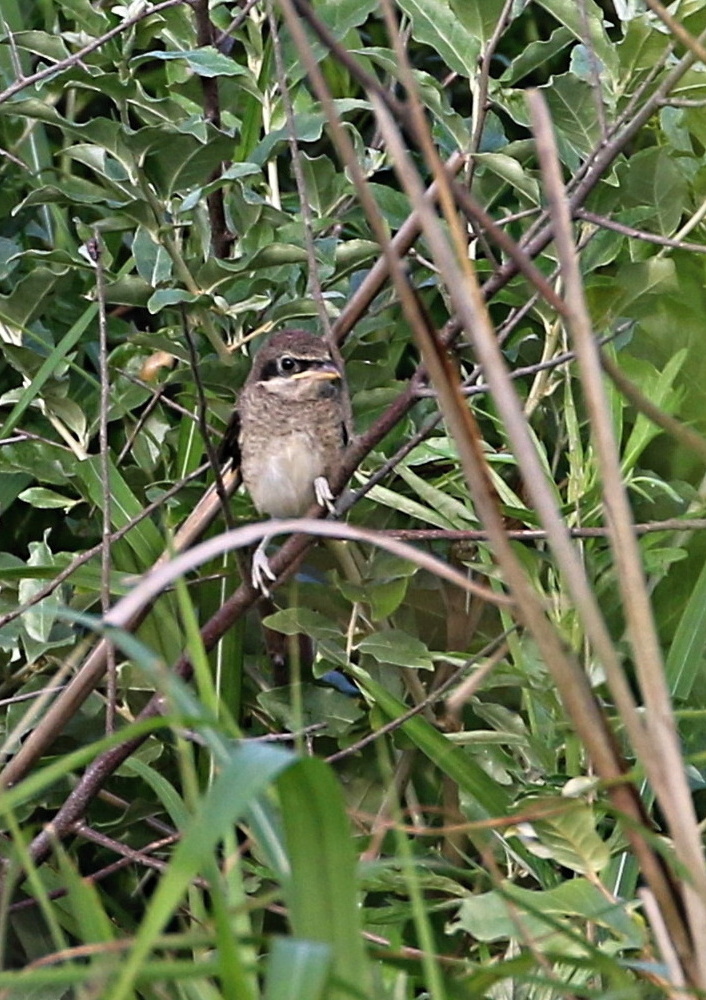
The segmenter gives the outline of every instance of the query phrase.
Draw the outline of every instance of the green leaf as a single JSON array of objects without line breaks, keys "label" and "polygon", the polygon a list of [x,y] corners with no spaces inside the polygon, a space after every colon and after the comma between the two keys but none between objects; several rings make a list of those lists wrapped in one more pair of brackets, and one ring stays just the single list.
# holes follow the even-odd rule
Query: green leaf
[{"label": "green leaf", "polygon": [[22,491],[18,494],[18,498],[36,508],[49,509],[62,509],[67,511],[82,501],[69,498],[43,487],[33,487]]},{"label": "green leaf", "polygon": [[172,272],[172,261],[165,248],[156,241],[145,227],[139,226],[132,243],[132,249],[138,273],[142,279],[154,288],[171,278]]},{"label": "green leaf", "polygon": [[361,640],[358,646],[359,652],[369,655],[379,662],[385,664],[390,664],[407,667],[413,669],[433,669],[433,662],[428,649],[422,641],[399,630],[387,629],[375,633]]},{"label": "green leaf", "polygon": [[57,285],[66,271],[66,267],[59,269],[37,266],[27,275],[12,284],[12,291],[5,295],[0,295],[0,319],[6,322],[12,327],[20,329],[28,325],[33,319],[46,305],[47,300],[54,294]]},{"label": "green leaf", "polygon": [[523,940],[527,934],[543,951],[558,947],[557,936],[549,936],[561,928],[565,929],[564,949],[574,938],[573,929],[568,917],[576,917],[593,922],[609,931],[624,943],[635,947],[643,937],[644,931],[638,923],[627,911],[622,902],[614,903],[595,885],[582,878],[577,878],[545,891],[530,890],[507,884],[501,889],[470,896],[461,904],[456,921],[449,926],[451,931],[463,930],[482,941]]},{"label": "green leaf", "polygon": [[[303,142],[313,142],[320,139],[326,119],[324,113],[308,111],[294,114],[291,126],[298,141]],[[250,159],[257,164],[263,164],[270,158],[278,144],[288,143],[290,136],[290,124],[274,130],[267,134],[252,152]],[[369,103],[358,99],[338,100],[333,101],[336,112],[342,117],[345,113],[349,112],[369,109]]]},{"label": "green leaf", "polygon": [[[43,644],[48,642],[56,619],[57,603],[55,595],[45,598],[25,611],[22,617],[22,624],[29,637],[38,643]],[[28,563],[30,567],[38,564],[47,563],[52,560],[52,553],[48,543],[48,529],[41,542],[31,542],[29,546],[30,552]],[[21,605],[27,604],[44,585],[41,580],[36,580],[30,577],[20,581],[18,592],[19,601]]]},{"label": "green leaf", "polygon": [[139,775],[154,792],[158,800],[165,808],[173,824],[179,829],[183,829],[188,825],[190,818],[186,805],[172,784],[161,774],[157,770],[133,755],[122,765],[121,774]]},{"label": "green leaf", "polygon": [[506,6],[505,0],[450,0],[451,8],[457,18],[471,36],[487,42],[495,31]]},{"label": "green leaf", "polygon": [[63,39],[55,34],[39,31],[21,31],[13,33],[13,44],[19,48],[35,54],[54,62],[59,62],[69,57],[70,53]]},{"label": "green leaf", "polygon": [[181,212],[191,211],[208,195],[222,187],[232,180],[236,180],[245,177],[260,174],[262,168],[257,164],[246,162],[240,162],[231,165],[220,174],[218,178],[210,183],[196,188],[189,193],[183,200],[180,207]]},{"label": "green leaf", "polygon": [[74,862],[59,840],[56,846],[58,862],[63,884],[67,887],[71,913],[77,916],[77,929],[81,940],[89,944],[108,943],[116,938],[114,925],[104,907],[104,903],[95,884],[81,876]]},{"label": "green leaf", "polygon": [[[560,53],[572,42],[573,34],[568,28],[562,27],[552,32],[549,38],[530,42],[512,60],[509,66],[504,72],[501,78],[502,82],[511,85],[516,85],[519,81],[528,76],[536,70],[543,68]],[[462,2],[462,0],[455,0],[455,2]]]},{"label": "green leaf", "polygon": [[247,75],[248,71],[233,59],[209,46],[192,50],[179,50],[173,51],[153,50],[136,57],[131,62],[136,65],[157,59],[163,61],[184,60],[193,72],[202,77],[241,76]]},{"label": "green leaf", "polygon": [[0,515],[2,515],[20,495],[29,482],[31,482],[33,477],[27,474],[7,472],[0,472]]},{"label": "green leaf", "polygon": [[[454,528],[443,515],[435,510],[411,498],[385,487],[376,485],[368,493],[370,499],[385,506],[423,522],[446,530]],[[356,477],[360,482],[365,481],[359,473]]]},{"label": "green leaf", "polygon": [[588,26],[591,48],[602,63],[605,70],[615,71],[617,67],[617,59],[614,42],[608,37],[604,25],[604,13],[594,0],[586,0],[582,8],[572,0],[538,0],[539,5],[543,7],[572,32],[575,38],[583,43]]},{"label": "green leaf", "polygon": [[532,204],[538,205],[541,201],[539,186],[535,178],[530,175],[518,160],[504,153],[483,153],[475,155],[480,167],[491,171],[522,195]]},{"label": "green leaf", "polygon": [[199,299],[199,295],[179,288],[162,288],[155,291],[150,297],[147,303],[148,311],[152,314],[156,314],[165,308],[182,303],[196,303]]},{"label": "green leaf", "polygon": [[[468,812],[471,818],[478,819],[506,815],[509,802],[508,792],[496,782],[470,757],[421,717],[417,715],[405,721],[402,725],[403,732],[439,769],[450,777],[468,797]],[[397,719],[406,713],[406,707],[363,670],[351,666],[351,671],[364,689],[388,719]],[[487,830],[479,836],[487,839]]]},{"label": "green leaf", "polygon": [[595,875],[604,869],[611,857],[607,844],[600,838],[595,829],[595,817],[592,809],[583,802],[567,798],[545,796],[531,799],[531,807],[542,811],[546,808],[548,816],[531,822],[532,829],[539,842],[538,846],[531,840],[524,841],[529,850],[538,856],[551,858],[558,864],[581,874]]},{"label": "green leaf", "polygon": [[109,20],[106,14],[100,10],[96,10],[89,0],[61,0],[61,7],[64,15],[74,17],[77,24],[87,32],[93,34],[100,34],[106,31],[110,26]]},{"label": "green leaf", "polygon": [[358,602],[369,605],[371,621],[376,622],[383,621],[394,613],[403,601],[408,591],[408,582],[404,577],[380,582],[368,580],[362,584],[351,583],[342,579],[337,580],[337,587],[350,603]]},{"label": "green leaf", "polygon": [[[109,471],[109,484],[111,500],[111,523],[114,529],[123,527],[141,513],[143,506],[128,485],[118,470],[111,464]],[[149,565],[160,556],[164,548],[163,538],[152,521],[143,519],[127,532],[125,539],[138,557],[140,565]],[[78,464],[77,470],[80,480],[84,485],[87,498],[100,509],[103,505],[103,486],[101,480],[100,460],[98,456],[92,456]]]},{"label": "green leaf", "polygon": [[651,257],[645,261],[623,262],[617,267],[615,277],[608,284],[601,278],[595,278],[587,288],[587,298],[590,304],[592,317],[597,327],[610,326],[619,316],[652,317],[655,309],[655,298],[678,290],[678,275],[675,263],[672,259],[661,257]]},{"label": "green leaf", "polygon": [[263,618],[263,625],[273,630],[288,635],[304,634],[319,640],[340,639],[340,630],[336,623],[319,612],[303,606],[280,610]]},{"label": "green leaf", "polygon": [[[679,402],[679,394],[675,387],[675,382],[687,356],[687,349],[675,352],[660,371],[648,362],[632,358],[626,351],[618,357],[618,363],[624,368],[627,375],[637,384],[652,403],[668,412],[673,412]],[[660,429],[643,414],[638,414],[636,420],[624,449],[621,467],[624,473],[633,469],[639,457],[649,443],[660,433]]]},{"label": "green leaf", "polygon": [[619,171],[620,182],[625,186],[626,203],[649,207],[649,211],[642,216],[641,225],[652,227],[657,233],[668,236],[674,233],[680,221],[688,189],[687,180],[680,162],[660,148],[638,151]]},{"label": "green leaf", "polygon": [[300,708],[294,704],[291,687],[281,687],[260,693],[257,697],[257,702],[284,730],[292,732],[304,727],[313,726],[320,726],[319,733],[339,738],[350,732],[352,727],[363,715],[363,710],[357,700],[331,687],[313,684],[302,684],[296,692],[301,702]]},{"label": "green leaf", "polygon": [[468,528],[469,523],[475,526],[478,522],[471,505],[468,499],[464,502],[451,495],[451,491],[446,483],[439,487],[435,486],[429,479],[419,475],[410,468],[401,466],[398,470],[400,476],[427,506],[440,514],[455,528],[462,530]]},{"label": "green leaf", "polygon": [[413,36],[436,51],[449,68],[465,77],[473,76],[477,70],[477,64],[480,53],[480,41],[459,18],[446,0],[398,0],[400,8],[408,15]]},{"label": "green leaf", "polygon": [[43,396],[43,404],[46,412],[68,427],[78,439],[81,448],[86,448],[88,441],[86,434],[87,424],[85,412],[79,405],[62,393],[46,391]]},{"label": "green leaf", "polygon": [[570,169],[575,169],[584,158],[590,153],[601,138],[600,122],[596,106],[595,92],[591,84],[583,82],[573,74],[569,73],[554,78],[550,87],[541,88],[548,104],[554,126],[558,148],[562,159]]},{"label": "green leaf", "polygon": [[330,27],[336,37],[341,39],[353,28],[363,24],[371,12],[377,8],[379,0],[327,0],[316,3],[316,15]]}]

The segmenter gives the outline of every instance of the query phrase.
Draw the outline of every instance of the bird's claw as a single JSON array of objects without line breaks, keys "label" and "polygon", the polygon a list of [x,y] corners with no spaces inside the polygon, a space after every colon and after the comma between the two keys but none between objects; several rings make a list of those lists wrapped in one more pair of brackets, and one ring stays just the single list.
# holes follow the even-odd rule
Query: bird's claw
[{"label": "bird's claw", "polygon": [[[276,575],[271,569],[266,552],[266,548],[271,536],[266,536],[259,544],[252,557],[251,574],[251,580],[253,588],[260,591],[265,597],[270,597],[269,582],[276,580]],[[313,485],[316,502],[322,507],[326,508],[330,514],[335,514],[334,497],[329,484],[325,476],[319,476],[314,479]]]},{"label": "bird's claw", "polygon": [[276,580],[276,575],[271,568],[265,549],[268,539],[263,539],[263,543],[260,544],[253,555],[251,570],[251,578],[252,586],[266,597],[270,597],[270,592],[267,580],[272,581]]},{"label": "bird's claw", "polygon": [[316,502],[322,507],[326,508],[330,514],[335,514],[334,497],[329,484],[325,476],[319,476],[314,479],[314,490]]}]

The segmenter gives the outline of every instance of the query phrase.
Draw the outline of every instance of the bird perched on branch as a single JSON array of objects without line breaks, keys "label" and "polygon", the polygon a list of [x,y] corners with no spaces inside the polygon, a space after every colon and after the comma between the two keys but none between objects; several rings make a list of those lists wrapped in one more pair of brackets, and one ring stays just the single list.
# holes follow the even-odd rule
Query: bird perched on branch
[{"label": "bird perched on branch", "polygon": [[[221,457],[240,465],[243,481],[259,513],[281,518],[302,516],[314,502],[333,510],[333,498],[329,480],[338,467],[347,439],[348,402],[342,376],[324,340],[306,331],[296,329],[283,331],[271,337],[256,355],[221,445]],[[266,549],[271,535],[262,539],[252,559],[252,585],[268,595],[267,581],[275,578],[267,558]]]}]

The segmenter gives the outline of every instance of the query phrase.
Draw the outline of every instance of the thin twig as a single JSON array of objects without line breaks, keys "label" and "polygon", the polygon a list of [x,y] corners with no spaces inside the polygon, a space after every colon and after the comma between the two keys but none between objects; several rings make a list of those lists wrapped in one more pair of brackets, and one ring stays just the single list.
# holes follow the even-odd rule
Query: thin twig
[{"label": "thin twig", "polygon": [[[100,234],[96,228],[93,238],[87,246],[88,253],[95,266],[96,282],[96,294],[98,309],[100,394],[99,432],[100,465],[102,498],[101,568],[100,601],[102,616],[106,616],[110,608],[112,501],[110,456],[108,434],[108,419],[111,389],[108,362],[108,348],[105,291],[105,277]],[[117,698],[117,672],[114,647],[110,643],[107,649],[107,669],[106,734],[114,732]]]},{"label": "thin twig", "polygon": [[[488,532],[482,529],[378,529],[378,534],[408,541],[442,541],[453,542],[458,541],[483,542],[488,540]],[[637,536],[660,532],[687,531],[706,530],[706,518],[675,517],[655,521],[634,523],[633,528]],[[536,528],[506,529],[507,538],[520,541],[542,541],[548,539],[548,533],[545,529]],[[571,538],[607,538],[610,532],[609,528],[602,526],[593,527],[576,527],[567,529]]]},{"label": "thin twig", "polygon": [[196,391],[197,401],[197,420],[206,452],[209,464],[214,477],[215,489],[221,504],[221,509],[225,524],[230,528],[233,524],[229,504],[229,494],[224,484],[221,464],[210,433],[207,420],[208,409],[205,392],[200,373],[198,355],[188,317],[182,303],[181,310],[182,329],[189,356],[191,371]]},{"label": "thin twig", "polygon": [[337,350],[331,331],[331,324],[324,300],[318,265],[316,258],[312,216],[306,182],[301,163],[301,152],[297,139],[293,105],[288,85],[279,30],[273,7],[273,0],[266,0],[267,17],[272,41],[278,85],[284,108],[292,168],[298,195],[303,228],[308,267],[308,287],[316,305],[320,324],[327,343]]},{"label": "thin twig", "polygon": [[[0,617],[0,630],[18,617],[53,593],[82,566],[101,553],[103,540],[76,557],[47,584],[23,604]],[[120,540],[138,524],[161,509],[166,502],[178,494],[186,485],[202,476],[209,465],[204,464],[176,483],[162,494],[160,498],[147,505],[133,518],[120,528],[110,534],[111,545]]]},{"label": "thin twig", "polygon": [[62,60],[57,61],[33,74],[19,78],[4,90],[0,92],[0,105],[22,90],[37,84],[79,64],[86,56],[100,48],[111,40],[147,18],[162,11],[181,4],[191,2],[191,0],[163,0],[163,2],[144,8],[137,14],[126,19],[105,33],[84,46],[72,55]]},{"label": "thin twig", "polygon": [[[227,227],[222,186],[218,185],[206,198],[211,230],[211,243],[214,256],[224,260],[228,255],[233,238]],[[199,79],[201,84],[204,106],[204,119],[218,129],[221,125],[219,86],[218,78],[214,76],[200,75]],[[210,19],[209,5],[208,0],[193,0],[193,7],[196,25],[197,43],[201,48],[214,44],[214,29]],[[219,179],[224,165],[219,164],[208,179],[209,184]]]},{"label": "thin twig", "polygon": [[[437,389],[447,422],[457,442],[466,479],[482,521],[491,533],[493,550],[507,582],[557,684],[569,714],[603,778],[615,780],[610,793],[618,810],[632,819],[624,827],[646,875],[669,915],[675,934],[681,928],[682,953],[688,953],[688,933],[680,918],[680,901],[668,871],[640,832],[646,820],[645,810],[625,776],[626,770],[605,718],[575,658],[566,651],[546,617],[545,610],[508,543],[492,499],[487,492],[480,448],[466,406],[460,404],[455,376],[430,335],[424,347],[426,363]],[[608,633],[577,554],[571,542],[528,433],[522,409],[513,392],[470,262],[465,258],[451,199],[441,191],[441,203],[454,240],[452,250],[434,215],[425,212],[424,232],[461,322],[478,353],[505,424],[528,489],[546,527],[552,531],[552,547],[573,591],[580,595],[586,628],[605,658],[611,662],[613,678],[626,708],[634,704]],[[418,196],[419,182],[393,116],[377,95],[369,95],[386,135],[401,181],[413,203]],[[387,19],[404,85],[414,104],[415,135],[436,178],[443,176],[435,149],[426,132],[426,123],[405,52],[396,44],[394,18],[391,11]]]},{"label": "thin twig", "polygon": [[333,763],[355,754],[382,736],[397,730],[412,718],[441,701],[446,693],[454,687],[476,663],[482,664],[473,674],[471,678],[478,685],[497,664],[507,650],[507,638],[514,627],[497,636],[475,655],[466,660],[462,665],[455,669],[449,677],[426,697],[400,716],[377,728],[366,736],[341,750],[329,755],[326,759],[328,763]]},{"label": "thin twig", "polygon": [[[266,7],[273,47],[278,84],[285,111],[292,168],[298,193],[308,264],[308,288],[315,302],[323,336],[340,371],[344,371],[344,365],[337,339],[334,335],[324,297],[320,278],[313,231],[313,222],[306,182],[301,162],[301,152],[297,138],[294,117],[294,110],[287,80],[278,25],[273,6],[273,0],[267,0]],[[352,408],[348,391],[341,394],[344,411],[344,422],[349,438],[353,432]]]},{"label": "thin twig", "polygon": [[126,440],[117,458],[116,464],[119,468],[125,459],[132,451],[133,446],[141,431],[145,426],[150,417],[159,404],[164,401],[166,392],[166,386],[164,383],[155,390],[142,410]]},{"label": "thin twig", "polygon": [[689,52],[706,66],[706,49],[702,43],[703,35],[696,38],[669,12],[659,0],[645,0],[648,7],[656,14],[669,30],[671,36],[676,39],[689,50]]},{"label": "thin twig", "polygon": [[589,80],[601,134],[603,142],[607,139],[607,128],[601,76],[602,64],[596,53],[593,41],[590,22],[585,0],[578,0],[578,6],[583,36],[583,44],[588,56]]},{"label": "thin twig", "polygon": [[243,5],[241,11],[235,16],[227,27],[215,37],[213,45],[221,51],[227,51],[226,47],[233,32],[237,30],[246,20],[250,12],[261,0],[248,0]]},{"label": "thin twig", "polygon": [[[553,220],[555,240],[566,291],[569,326],[572,335],[602,480],[603,501],[633,653],[646,711],[640,719],[621,696],[621,716],[663,808],[677,852],[689,872],[696,892],[687,891],[685,899],[694,942],[706,924],[706,870],[690,793],[685,778],[659,643],[621,469],[620,457],[602,374],[601,361],[591,326],[573,237],[570,208],[564,187],[550,116],[540,92],[530,91],[528,99],[546,194]],[[672,941],[692,983],[706,985],[698,953],[694,951],[681,916],[660,893],[658,897]],[[610,686],[624,682],[621,666],[610,663],[607,670]]]},{"label": "thin twig", "polygon": [[706,244],[692,243],[663,236],[633,227],[588,210],[584,208],[577,208],[574,212],[574,217],[605,229],[611,230],[630,238],[682,251],[698,253],[706,253]]}]

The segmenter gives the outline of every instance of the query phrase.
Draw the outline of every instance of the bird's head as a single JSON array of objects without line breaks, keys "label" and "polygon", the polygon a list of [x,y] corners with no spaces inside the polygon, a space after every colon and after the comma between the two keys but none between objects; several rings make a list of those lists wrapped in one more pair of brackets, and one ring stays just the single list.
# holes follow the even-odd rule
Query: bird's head
[{"label": "bird's head", "polygon": [[285,330],[271,337],[256,354],[247,383],[255,384],[264,391],[283,400],[295,402],[331,397],[338,392],[341,375],[324,340],[306,331],[300,330]]}]

